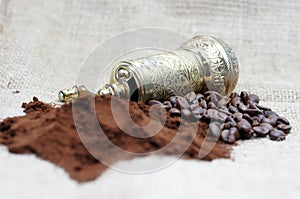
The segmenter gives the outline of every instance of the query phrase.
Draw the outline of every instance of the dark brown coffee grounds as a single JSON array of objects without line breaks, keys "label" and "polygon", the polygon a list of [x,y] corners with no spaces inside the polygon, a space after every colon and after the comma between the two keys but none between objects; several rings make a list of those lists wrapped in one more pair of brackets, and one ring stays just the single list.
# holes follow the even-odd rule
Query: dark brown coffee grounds
[{"label": "dark brown coffee grounds", "polygon": [[51,105],[44,103],[40,101],[39,101],[37,97],[33,97],[33,101],[28,103],[25,103],[25,101],[22,105],[22,108],[24,108],[24,112],[27,113],[37,111],[48,112],[52,107]]},{"label": "dark brown coffee grounds", "polygon": [[[81,138],[92,147],[88,149],[96,153],[98,152],[112,164],[118,160],[130,159],[137,156],[114,153],[110,145],[107,145],[104,138],[99,136],[95,124],[91,123],[93,119],[94,110],[93,103],[95,103],[96,115],[99,123],[104,131],[107,138],[113,143],[124,150],[142,154],[139,156],[145,156],[145,153],[157,150],[171,143],[167,149],[162,151],[161,155],[174,155],[178,154],[186,142],[192,141],[182,157],[187,159],[194,158],[199,159],[199,150],[206,134],[207,134],[208,124],[203,122],[198,122],[187,123],[176,117],[172,118],[168,112],[166,123],[159,133],[153,136],[149,130],[140,131],[144,135],[150,138],[137,138],[129,135],[123,132],[114,121],[111,108],[111,97],[86,97],[80,98],[73,103],[65,104],[59,108],[54,108],[40,101],[35,97],[31,103],[23,103],[22,106],[27,115],[19,117],[9,118],[0,123],[0,143],[6,145],[11,153],[33,153],[42,159],[47,160],[63,168],[69,173],[70,177],[80,182],[90,181],[98,177],[108,168],[91,155],[84,145],[78,134],[73,118],[72,105],[76,107],[76,125],[85,136]],[[133,121],[142,126],[148,125],[150,121],[149,112],[149,106],[142,103],[130,102],[129,107],[130,115]],[[212,160],[218,158],[230,158],[231,145],[225,144],[221,141],[218,141],[211,151],[201,159],[208,160]],[[127,112],[126,107],[126,101],[119,100],[115,108],[121,114]],[[133,132],[137,129],[125,118],[122,122],[128,130]],[[160,109],[152,116],[160,120]],[[171,140],[178,134],[179,139],[175,142]],[[193,132],[194,128],[199,128],[194,138]],[[179,132],[178,127],[181,121],[183,128]]]}]

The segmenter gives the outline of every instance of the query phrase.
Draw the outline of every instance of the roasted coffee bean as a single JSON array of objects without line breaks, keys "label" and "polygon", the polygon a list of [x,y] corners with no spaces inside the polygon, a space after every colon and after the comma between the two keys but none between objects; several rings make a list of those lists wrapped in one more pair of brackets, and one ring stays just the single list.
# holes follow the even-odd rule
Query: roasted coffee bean
[{"label": "roasted coffee bean", "polygon": [[251,129],[251,125],[247,120],[243,119],[237,123],[237,128],[240,130],[238,131],[249,132]]},{"label": "roasted coffee bean", "polygon": [[256,116],[260,119],[260,121],[266,117],[262,114],[260,114]]},{"label": "roasted coffee bean", "polygon": [[181,115],[184,117],[188,117],[187,118],[191,116],[193,114],[189,111],[191,110],[186,109],[182,109],[181,111]]},{"label": "roasted coffee bean", "polygon": [[234,97],[233,99],[232,97],[231,104],[232,106],[237,107],[238,107],[238,104],[241,103],[241,99],[238,97]]},{"label": "roasted coffee bean", "polygon": [[196,99],[196,95],[195,92],[189,92],[185,97],[189,103],[190,103],[194,102],[192,101]]},{"label": "roasted coffee bean", "polygon": [[274,127],[276,125],[278,117],[277,115],[271,115],[267,118],[269,119],[273,122],[271,123]]},{"label": "roasted coffee bean", "polygon": [[260,125],[260,124],[259,120],[253,119],[251,120],[253,120],[252,125],[252,126],[256,126]]},{"label": "roasted coffee bean", "polygon": [[247,120],[243,119],[241,120],[237,123],[237,127],[239,131],[242,138],[245,139],[250,139],[253,135],[253,131],[251,131],[252,126],[251,125]]},{"label": "roasted coffee bean", "polygon": [[233,144],[236,140],[234,135],[229,133],[231,132],[227,129],[226,129],[222,131],[221,135],[221,139],[225,142],[231,144]]},{"label": "roasted coffee bean", "polygon": [[207,135],[211,137],[218,137],[216,138],[220,137],[221,132],[221,128],[219,123],[217,122],[213,122],[209,124],[209,131]]},{"label": "roasted coffee bean", "polygon": [[172,104],[174,106],[175,105],[177,100],[177,96],[171,96],[169,100]]},{"label": "roasted coffee bean", "polygon": [[268,123],[272,125],[274,127],[276,124],[276,119],[270,118],[264,118],[263,120],[262,118],[262,123]]},{"label": "roasted coffee bean", "polygon": [[254,133],[254,132],[251,128],[249,132],[239,131],[240,133],[241,139],[251,139],[253,137]]},{"label": "roasted coffee bean", "polygon": [[284,128],[285,124],[280,123],[278,124],[277,124],[275,128],[279,130],[283,130],[282,129],[283,126]]},{"label": "roasted coffee bean", "polygon": [[240,95],[241,100],[242,98],[243,103],[248,104],[249,98],[249,96],[247,92],[243,91],[242,91]]},{"label": "roasted coffee bean", "polygon": [[216,108],[216,106],[213,102],[209,102],[208,104],[208,108],[212,109]]},{"label": "roasted coffee bean", "polygon": [[252,118],[247,114],[243,114],[243,118],[247,120],[251,125],[253,122]]},{"label": "roasted coffee bean", "polygon": [[290,125],[286,125],[280,129],[285,132],[287,134],[291,132],[292,126]]},{"label": "roasted coffee bean", "polygon": [[249,114],[251,116],[256,116],[263,113],[261,110],[255,109],[246,109],[248,110],[244,110],[243,112]]},{"label": "roasted coffee bean", "polygon": [[183,97],[179,96],[177,96],[177,99],[174,107],[180,109],[188,109],[190,105],[189,104],[187,100]]},{"label": "roasted coffee bean", "polygon": [[223,129],[230,129],[231,128],[231,124],[229,123],[224,123]]},{"label": "roasted coffee bean", "polygon": [[203,98],[200,102],[201,107],[205,109],[209,108],[207,107],[207,103]]},{"label": "roasted coffee bean", "polygon": [[270,132],[270,131],[267,127],[255,126],[254,128],[253,126],[254,133],[259,137],[263,137],[267,136]]},{"label": "roasted coffee bean", "polygon": [[255,117],[252,117],[253,122],[255,120],[259,122],[260,124],[261,119],[257,116],[253,116]]},{"label": "roasted coffee bean", "polygon": [[180,110],[176,108],[173,108],[169,110],[169,112],[171,117],[176,117],[174,116],[180,117],[181,115],[181,114]]},{"label": "roasted coffee bean", "polygon": [[[262,123],[266,123],[271,124],[273,122],[268,118],[264,118],[263,120],[262,118]],[[273,125],[272,124],[272,126],[273,126]]]},{"label": "roasted coffee bean", "polygon": [[239,140],[240,138],[240,134],[238,128],[234,127],[231,127],[229,131],[230,131],[230,134],[234,135],[236,140]]},{"label": "roasted coffee bean", "polygon": [[241,102],[241,104],[240,102],[237,106],[240,111],[244,113],[244,111],[248,110],[248,108],[245,104]]},{"label": "roasted coffee bean", "polygon": [[267,117],[276,116],[278,119],[279,116],[276,112],[272,111],[265,111],[264,113],[265,117]]},{"label": "roasted coffee bean", "polygon": [[270,117],[277,117],[278,119],[279,116],[276,112],[272,111],[266,111],[265,110],[264,115],[269,118]]},{"label": "roasted coffee bean", "polygon": [[151,100],[147,103],[151,106],[155,105],[159,105],[161,106],[164,104],[159,101],[155,100]]},{"label": "roasted coffee bean", "polygon": [[272,131],[269,135],[270,139],[276,141],[281,141],[285,140],[286,136],[286,135],[283,131],[279,130],[276,130]]},{"label": "roasted coffee bean", "polygon": [[280,130],[281,130],[287,134],[290,133],[290,132],[292,128],[292,126],[284,124],[280,123],[282,124],[277,125],[277,127],[276,128]]},{"label": "roasted coffee bean", "polygon": [[272,114],[274,115],[269,115],[268,118],[271,119],[276,119],[276,122],[279,117],[277,114]]},{"label": "roasted coffee bean", "polygon": [[233,118],[231,117],[227,117],[225,120],[225,122],[230,124],[231,126],[235,127],[237,124]]},{"label": "roasted coffee bean", "polygon": [[282,117],[278,117],[277,119],[277,123],[282,123],[283,124],[290,125],[290,123],[286,118]]},{"label": "roasted coffee bean", "polygon": [[238,109],[235,107],[231,105],[230,105],[228,109],[229,109],[229,111],[233,114],[238,112]]},{"label": "roasted coffee bean", "polygon": [[250,94],[249,96],[249,100],[254,102],[258,104],[260,100],[260,99],[257,95],[253,94]]},{"label": "roasted coffee bean", "polygon": [[251,128],[249,132],[239,131],[240,133],[241,139],[247,140],[245,139],[251,139],[253,137],[254,133],[254,132]]},{"label": "roasted coffee bean", "polygon": [[243,115],[243,114],[239,112],[235,113],[234,114],[234,118],[238,123],[241,119],[242,121]]},{"label": "roasted coffee bean", "polygon": [[274,127],[273,129],[273,126],[268,123],[262,123],[258,126],[262,127],[266,127],[267,128],[271,131],[273,131]]}]

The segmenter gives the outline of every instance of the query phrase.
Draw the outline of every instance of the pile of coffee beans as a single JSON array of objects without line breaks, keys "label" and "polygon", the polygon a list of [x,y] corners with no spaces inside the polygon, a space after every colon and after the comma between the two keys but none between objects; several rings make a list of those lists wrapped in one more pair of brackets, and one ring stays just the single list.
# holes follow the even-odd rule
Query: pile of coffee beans
[{"label": "pile of coffee beans", "polygon": [[199,120],[208,123],[210,132],[215,136],[219,136],[221,140],[227,143],[234,143],[240,139],[251,139],[254,135],[257,137],[264,137],[269,136],[270,140],[280,141],[285,140],[286,134],[290,133],[292,128],[289,121],[285,118],[280,116],[269,108],[259,105],[260,98],[254,94],[249,94],[243,90],[240,94],[236,93],[233,93],[229,96],[222,96],[218,93],[213,91],[208,91],[203,94],[192,92],[189,93],[185,96],[171,96],[168,101],[161,102],[155,100],[151,100],[147,103],[151,106],[158,105],[166,109],[171,117],[179,117],[186,120],[195,121]]}]

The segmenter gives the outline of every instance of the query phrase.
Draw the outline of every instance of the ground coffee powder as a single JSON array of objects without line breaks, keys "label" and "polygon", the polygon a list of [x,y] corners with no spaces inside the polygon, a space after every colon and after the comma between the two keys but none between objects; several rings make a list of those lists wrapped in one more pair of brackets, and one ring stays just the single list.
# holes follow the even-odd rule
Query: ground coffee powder
[{"label": "ground coffee powder", "polygon": [[[100,150],[107,160],[111,159],[111,164],[117,160],[130,159],[137,156],[118,154],[112,152],[111,145],[107,145],[104,139],[100,138],[95,130],[95,126],[88,124],[92,120],[94,107],[98,121],[104,131],[107,138],[113,143],[124,150],[142,154],[139,156],[145,156],[145,153],[157,150],[167,145],[172,141],[172,144],[160,155],[175,155],[181,152],[181,146],[192,140],[192,144],[187,149],[182,157],[187,159],[192,158],[199,158],[199,151],[208,129],[208,124],[204,122],[196,121],[186,123],[179,118],[170,116],[170,112],[167,113],[167,120],[160,132],[154,136],[146,130],[142,132],[145,136],[149,135],[149,138],[137,138],[129,135],[123,132],[114,121],[111,108],[111,101],[112,97],[94,97],[86,96],[77,100],[73,103],[65,104],[59,108],[55,108],[40,101],[35,97],[31,103],[23,103],[22,107],[27,114],[24,116],[5,119],[0,125],[0,143],[6,145],[11,153],[34,153],[39,157],[49,161],[63,168],[69,173],[70,177],[80,182],[84,182],[92,180],[98,177],[107,167],[90,154],[83,144],[77,132],[73,117],[72,109],[72,105],[76,106],[77,113],[76,114],[80,124],[81,131],[85,134],[84,139],[91,146],[96,146],[88,149],[96,152]],[[129,102],[129,110],[132,120],[141,126],[145,126],[150,122],[149,111],[149,106],[143,103]],[[232,145],[229,145],[219,140],[209,153],[200,159],[211,160],[218,158],[229,158]],[[118,101],[116,108],[121,112],[126,112],[126,101],[117,99]],[[181,123],[185,128],[179,132],[177,127]],[[135,132],[135,127],[131,127],[129,122],[127,128],[128,129]],[[171,140],[179,133],[179,139],[175,142]],[[196,135],[192,133],[194,128],[198,128]],[[155,117],[160,118],[159,109]],[[126,119],[123,124],[127,124]]]}]

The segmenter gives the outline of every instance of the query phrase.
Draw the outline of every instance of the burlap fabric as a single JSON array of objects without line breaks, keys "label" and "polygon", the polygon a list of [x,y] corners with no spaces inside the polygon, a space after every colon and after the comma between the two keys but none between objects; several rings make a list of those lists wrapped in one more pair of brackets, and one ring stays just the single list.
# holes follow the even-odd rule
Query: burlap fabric
[{"label": "burlap fabric", "polygon": [[[250,1],[242,0],[235,1],[207,0],[192,1],[176,0],[147,0],[143,1],[107,0],[61,0],[53,1],[31,0],[0,0],[0,111],[0,118],[22,114],[20,104],[35,95],[48,102],[55,102],[58,89],[74,85],[82,62],[89,52],[101,42],[123,31],[136,28],[153,27],[171,29],[191,36],[199,34],[220,37],[232,46],[239,58],[241,71],[237,91],[244,90],[258,94],[263,99],[262,103],[271,107],[276,111],[290,119],[294,128],[292,133],[285,142],[278,143],[272,142],[267,139],[246,141],[234,149],[233,160],[218,160],[211,163],[180,160],[172,166],[159,172],[146,175],[130,175],[110,170],[98,180],[85,185],[79,185],[68,179],[62,170],[33,156],[18,156],[9,154],[3,146],[0,152],[0,185],[2,198],[54,198],[161,198],[165,197],[180,198],[189,198],[201,193],[209,197],[264,198],[300,198],[300,181],[298,177],[300,170],[299,120],[300,108],[300,68],[299,64],[300,26],[300,2],[296,0],[254,0]],[[145,164],[149,161],[160,161],[156,156],[121,164]],[[13,90],[20,90],[19,94],[13,94]]]}]

